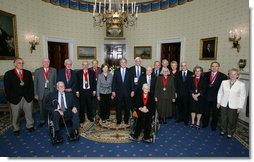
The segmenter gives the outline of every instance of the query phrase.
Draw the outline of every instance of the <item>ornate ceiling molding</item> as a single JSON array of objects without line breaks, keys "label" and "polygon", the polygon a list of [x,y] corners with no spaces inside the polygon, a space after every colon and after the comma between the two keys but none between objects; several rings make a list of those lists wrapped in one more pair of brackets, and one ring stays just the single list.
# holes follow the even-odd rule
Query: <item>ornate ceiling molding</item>
[{"label": "ornate ceiling molding", "polygon": [[[140,13],[146,13],[146,12],[162,10],[178,6],[179,5],[185,4],[186,2],[190,2],[194,0],[139,0],[141,1],[136,1],[137,3],[138,9]],[[86,12],[93,12],[93,10],[94,0],[42,0],[42,1],[50,3],[54,5],[60,6],[65,8],[69,8],[74,10],[78,10]],[[129,10],[131,10],[131,7],[129,7]],[[136,0],[132,0],[134,1]]]}]

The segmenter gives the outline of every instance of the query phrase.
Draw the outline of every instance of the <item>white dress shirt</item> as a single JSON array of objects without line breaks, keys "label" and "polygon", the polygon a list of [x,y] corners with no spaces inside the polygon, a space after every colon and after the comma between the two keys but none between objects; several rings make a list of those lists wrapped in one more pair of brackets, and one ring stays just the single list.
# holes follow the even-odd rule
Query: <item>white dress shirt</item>
[{"label": "white dress shirt", "polygon": [[60,109],[61,103],[61,93],[63,93],[64,103],[65,108],[67,108],[66,100],[65,93],[63,92],[58,91],[58,100],[59,106],[58,104],[58,109]]}]

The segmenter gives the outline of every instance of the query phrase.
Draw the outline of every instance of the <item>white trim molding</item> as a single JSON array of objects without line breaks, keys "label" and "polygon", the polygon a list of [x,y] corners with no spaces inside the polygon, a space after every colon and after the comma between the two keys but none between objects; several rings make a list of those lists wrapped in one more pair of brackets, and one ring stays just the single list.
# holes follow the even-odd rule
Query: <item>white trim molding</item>
[{"label": "white trim molding", "polygon": [[180,62],[184,61],[184,57],[185,53],[184,51],[185,47],[185,38],[182,36],[178,36],[180,37],[169,38],[165,39],[161,39],[157,41],[157,49],[156,56],[156,60],[159,60],[160,62],[161,58],[161,44],[172,43],[181,43],[180,56]]},{"label": "white trim molding", "polygon": [[44,57],[47,58],[48,58],[48,42],[55,42],[66,43],[68,44],[69,60],[70,58],[73,62],[74,56],[74,43],[73,39],[65,38],[56,37],[48,36],[43,36],[43,49]]}]

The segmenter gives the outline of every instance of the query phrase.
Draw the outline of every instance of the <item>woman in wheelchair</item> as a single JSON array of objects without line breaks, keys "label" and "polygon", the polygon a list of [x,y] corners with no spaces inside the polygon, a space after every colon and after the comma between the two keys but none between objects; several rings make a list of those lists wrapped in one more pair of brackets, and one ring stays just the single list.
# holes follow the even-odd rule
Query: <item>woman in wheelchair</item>
[{"label": "woman in wheelchair", "polygon": [[136,102],[134,106],[133,115],[132,113],[133,118],[136,118],[136,126],[134,132],[134,134],[132,134],[129,136],[130,140],[136,141],[138,138],[143,128],[144,130],[144,135],[142,139],[146,142],[152,142],[151,131],[151,127],[152,117],[154,113],[155,108],[155,104],[154,97],[151,96],[153,95],[149,95],[149,85],[147,84],[143,84],[142,88],[143,92],[139,93],[137,97]]},{"label": "woman in wheelchair", "polygon": [[[57,83],[57,91],[50,94],[49,99],[49,103],[50,103],[48,108],[50,113],[53,124],[51,125],[53,128],[52,137],[52,141],[54,145],[54,141],[62,141],[63,139],[61,135],[60,134],[60,129],[59,124],[60,120],[63,120],[63,122],[66,128],[69,138],[69,140],[74,139],[79,136],[79,131],[78,133],[79,125],[79,119],[78,110],[77,110],[73,93],[67,92],[65,92],[65,87],[64,83],[60,81],[60,82]],[[71,132],[70,134],[68,130],[65,123],[65,120],[69,120],[70,118],[72,122],[72,127]]]}]

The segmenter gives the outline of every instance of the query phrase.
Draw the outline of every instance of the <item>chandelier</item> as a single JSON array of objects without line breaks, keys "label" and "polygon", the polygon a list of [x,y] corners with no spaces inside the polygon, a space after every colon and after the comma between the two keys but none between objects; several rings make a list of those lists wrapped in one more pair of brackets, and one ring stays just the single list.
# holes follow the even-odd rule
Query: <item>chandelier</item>
[{"label": "chandelier", "polygon": [[97,11],[97,4],[96,0],[95,1],[93,8],[93,15],[94,25],[97,26],[101,27],[105,26],[109,28],[113,29],[113,32],[119,32],[119,28],[120,29],[124,27],[134,26],[138,17],[138,6],[136,6],[136,2],[131,2],[129,6],[128,0],[125,3],[125,0],[122,0],[121,4],[119,0],[113,0],[116,2],[112,4],[110,0],[104,0],[104,6],[101,1],[100,3],[99,1],[99,6]]}]

